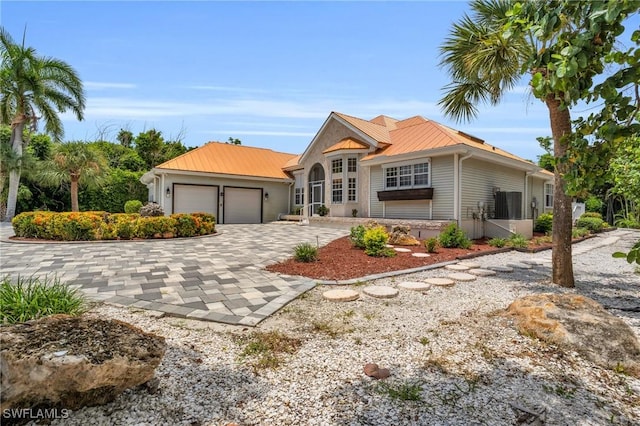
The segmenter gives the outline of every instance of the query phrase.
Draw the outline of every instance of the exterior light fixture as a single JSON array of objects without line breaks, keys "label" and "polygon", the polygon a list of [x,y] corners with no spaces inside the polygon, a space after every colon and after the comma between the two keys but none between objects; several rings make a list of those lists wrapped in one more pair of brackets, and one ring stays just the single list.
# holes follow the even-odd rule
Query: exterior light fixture
[{"label": "exterior light fixture", "polygon": [[171,190],[170,187],[167,187],[166,190],[166,197],[169,198],[170,198],[171,194]]},{"label": "exterior light fixture", "polygon": [[266,192],[265,191],[264,196],[265,201],[269,199],[269,194],[270,193]]}]

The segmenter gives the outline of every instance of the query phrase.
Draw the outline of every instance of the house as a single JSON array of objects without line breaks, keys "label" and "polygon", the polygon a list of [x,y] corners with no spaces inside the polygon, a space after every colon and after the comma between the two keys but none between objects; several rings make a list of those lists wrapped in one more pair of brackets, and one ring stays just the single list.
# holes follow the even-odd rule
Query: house
[{"label": "house", "polygon": [[317,215],[322,205],[328,208],[330,217],[351,217],[356,210],[358,217],[432,221],[455,221],[473,238],[484,236],[505,236],[514,231],[531,236],[534,217],[553,208],[553,174],[528,161],[488,144],[481,139],[419,116],[399,120],[383,115],[367,120],[332,111],[302,155],[276,153],[270,150],[217,143],[210,143],[158,166],[144,176],[142,181],[150,186],[150,199],[161,200],[167,213],[200,209],[218,214],[220,223],[261,222],[276,220],[280,214],[300,209],[305,217]]}]

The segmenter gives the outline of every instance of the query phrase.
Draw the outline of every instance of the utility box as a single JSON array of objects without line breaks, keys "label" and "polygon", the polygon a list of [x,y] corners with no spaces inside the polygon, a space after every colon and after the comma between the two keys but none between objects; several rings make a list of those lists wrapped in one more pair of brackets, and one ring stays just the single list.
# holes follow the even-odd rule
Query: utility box
[{"label": "utility box", "polygon": [[495,193],[495,219],[501,219],[522,220],[522,192],[501,192],[499,191]]}]

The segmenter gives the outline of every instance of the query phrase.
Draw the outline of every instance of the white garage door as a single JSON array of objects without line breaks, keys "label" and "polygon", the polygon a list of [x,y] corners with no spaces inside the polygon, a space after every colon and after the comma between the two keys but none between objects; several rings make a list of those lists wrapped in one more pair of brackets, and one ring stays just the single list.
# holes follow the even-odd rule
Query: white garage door
[{"label": "white garage door", "polygon": [[218,187],[216,186],[194,185],[174,184],[174,194],[173,213],[189,213],[200,212],[211,213],[217,217]]},{"label": "white garage door", "polygon": [[236,188],[224,187],[224,224],[254,223],[262,223],[262,190],[253,188]]}]

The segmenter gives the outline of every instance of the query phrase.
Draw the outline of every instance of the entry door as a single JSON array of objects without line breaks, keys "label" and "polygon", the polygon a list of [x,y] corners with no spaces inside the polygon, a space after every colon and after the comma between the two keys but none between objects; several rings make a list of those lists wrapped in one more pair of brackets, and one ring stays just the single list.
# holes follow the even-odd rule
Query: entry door
[{"label": "entry door", "polygon": [[320,183],[312,183],[311,200],[311,214],[315,214],[320,206],[324,204],[323,199],[323,185],[320,181]]}]

